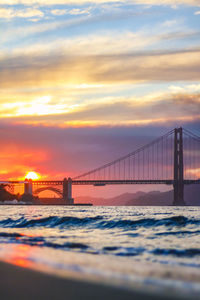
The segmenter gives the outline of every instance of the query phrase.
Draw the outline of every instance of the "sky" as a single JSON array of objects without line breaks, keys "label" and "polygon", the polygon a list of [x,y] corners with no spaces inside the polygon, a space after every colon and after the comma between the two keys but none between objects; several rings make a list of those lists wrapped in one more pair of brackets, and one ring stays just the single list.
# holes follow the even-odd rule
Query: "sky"
[{"label": "sky", "polygon": [[200,127],[200,0],[132,0],[128,1],[74,0],[0,0],[0,136],[1,140],[0,155],[0,180],[23,178],[28,171],[39,172],[45,179],[61,179],[65,177],[72,177],[101,165],[128,153],[177,126],[183,126],[198,134]]}]

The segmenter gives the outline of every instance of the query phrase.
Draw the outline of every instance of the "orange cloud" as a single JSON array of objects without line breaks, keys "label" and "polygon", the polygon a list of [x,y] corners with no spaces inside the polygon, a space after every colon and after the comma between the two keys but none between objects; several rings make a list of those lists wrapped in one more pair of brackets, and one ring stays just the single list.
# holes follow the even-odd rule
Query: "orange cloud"
[{"label": "orange cloud", "polygon": [[[3,119],[10,117],[11,120],[17,124],[29,124],[37,126],[39,124],[44,126],[73,127],[79,127],[90,126],[94,127],[103,126],[126,126],[141,125],[159,123],[172,123],[177,120],[191,122],[199,119],[199,109],[200,105],[199,96],[199,90],[196,86],[196,92],[191,93],[191,89],[195,88],[194,84],[190,88],[186,86],[182,93],[176,93],[175,91],[180,89],[174,86],[169,88],[173,92],[154,93],[139,97],[132,97],[128,98],[122,97],[107,97],[96,100],[92,98],[89,100],[82,101],[82,103],[78,104],[79,100],[75,98],[73,99],[74,103],[73,105],[66,102],[65,105],[62,99],[59,103],[59,97],[57,97],[51,102],[47,102],[46,105],[31,100],[29,104],[21,102],[20,107],[26,106],[21,115],[19,110],[17,109],[17,103],[13,103],[16,107],[14,110],[7,111],[7,115],[3,110],[1,117]],[[32,103],[34,103],[34,110]]]}]

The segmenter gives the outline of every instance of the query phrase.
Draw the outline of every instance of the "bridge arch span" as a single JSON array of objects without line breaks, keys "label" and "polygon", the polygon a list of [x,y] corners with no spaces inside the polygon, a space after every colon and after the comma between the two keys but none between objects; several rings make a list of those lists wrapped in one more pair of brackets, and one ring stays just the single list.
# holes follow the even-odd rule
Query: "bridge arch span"
[{"label": "bridge arch span", "polygon": [[63,195],[61,191],[59,191],[61,190],[54,187],[48,186],[50,187],[46,186],[48,187],[43,187],[39,188],[34,191],[34,195],[38,195],[40,193],[44,191],[50,191],[54,192],[59,196],[62,198],[63,198]]}]

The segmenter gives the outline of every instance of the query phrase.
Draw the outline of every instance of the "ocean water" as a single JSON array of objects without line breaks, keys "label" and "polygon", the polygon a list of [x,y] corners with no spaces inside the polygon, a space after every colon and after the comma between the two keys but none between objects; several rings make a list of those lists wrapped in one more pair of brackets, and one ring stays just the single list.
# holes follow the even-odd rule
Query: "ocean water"
[{"label": "ocean water", "polygon": [[166,290],[185,295],[199,295],[200,291],[200,207],[90,207],[78,206],[74,207],[66,206],[5,206],[0,206],[0,259],[21,266],[28,267],[64,276],[72,276],[89,280],[93,280],[116,285],[120,285],[124,288],[144,287],[155,290]]}]

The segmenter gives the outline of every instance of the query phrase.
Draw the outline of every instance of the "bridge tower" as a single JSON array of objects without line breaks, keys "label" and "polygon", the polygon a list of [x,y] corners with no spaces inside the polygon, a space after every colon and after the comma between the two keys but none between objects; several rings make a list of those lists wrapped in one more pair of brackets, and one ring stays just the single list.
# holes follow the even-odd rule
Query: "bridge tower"
[{"label": "bridge tower", "polygon": [[174,196],[173,205],[185,205],[184,198],[184,174],[183,155],[183,132],[181,127],[179,128],[175,128],[174,135],[174,181],[173,185],[174,189]]},{"label": "bridge tower", "polygon": [[33,184],[31,179],[27,180],[29,179],[25,179],[24,188],[24,192],[25,194],[29,194],[32,195],[33,194],[32,190],[32,186]]},{"label": "bridge tower", "polygon": [[72,180],[71,178],[65,179],[67,178],[64,178],[63,183],[63,200],[64,200],[66,204],[74,204],[74,199],[72,197]]}]

